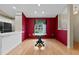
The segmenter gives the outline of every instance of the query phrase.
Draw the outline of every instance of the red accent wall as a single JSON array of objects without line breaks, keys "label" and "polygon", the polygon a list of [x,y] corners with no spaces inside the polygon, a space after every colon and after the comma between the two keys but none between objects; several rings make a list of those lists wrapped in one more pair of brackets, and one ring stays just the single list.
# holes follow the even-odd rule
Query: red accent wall
[{"label": "red accent wall", "polygon": [[66,45],[67,45],[67,30],[57,30],[56,33],[56,39]]},{"label": "red accent wall", "polygon": [[26,40],[28,37],[28,21],[25,15],[22,13],[22,41]]},{"label": "red accent wall", "polygon": [[28,23],[28,27],[29,25],[28,30],[28,38],[36,38],[33,36],[34,30],[34,19],[28,18],[27,18],[29,22]]},{"label": "red accent wall", "polygon": [[46,28],[47,35],[43,36],[43,38],[55,38],[55,35],[57,27],[57,20],[58,18],[57,17],[53,18],[27,18],[22,12],[22,32],[23,30],[22,37],[22,41],[26,40],[28,38],[37,38],[33,35],[34,31],[34,21],[39,19],[42,20],[46,20],[47,21]]},{"label": "red accent wall", "polygon": [[22,15],[22,31],[24,31],[22,34],[22,41],[26,40],[28,38],[37,38],[33,35],[34,31],[34,20],[38,20],[39,19],[48,21],[47,22],[46,29],[47,35],[46,35],[42,38],[55,38],[59,41],[66,45],[67,45],[67,31],[65,30],[58,30],[58,16],[57,16],[54,18],[26,18],[26,17],[23,13]]},{"label": "red accent wall", "polygon": [[47,35],[46,35],[42,38],[54,38],[55,37],[56,25],[56,18],[27,18],[28,20],[28,27],[29,25],[28,30],[28,38],[37,38],[33,35],[34,31],[34,21],[36,20],[40,20],[38,19],[42,20],[46,20],[47,21],[46,28]]}]

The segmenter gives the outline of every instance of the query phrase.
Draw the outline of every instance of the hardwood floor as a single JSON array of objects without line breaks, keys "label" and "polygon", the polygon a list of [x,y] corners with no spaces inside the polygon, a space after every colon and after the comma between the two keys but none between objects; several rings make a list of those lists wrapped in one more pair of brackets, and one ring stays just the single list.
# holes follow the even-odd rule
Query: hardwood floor
[{"label": "hardwood floor", "polygon": [[[44,40],[46,39],[42,40],[45,42],[45,49],[43,50],[36,50],[34,45],[35,45],[36,40],[30,39],[23,42],[23,43],[18,46],[6,55],[78,55],[79,53],[79,49],[76,48],[79,47],[79,46],[75,47],[72,49],[71,49],[65,48],[67,47],[58,41],[54,39],[48,39]],[[76,45],[75,44],[75,46],[76,46]]]}]

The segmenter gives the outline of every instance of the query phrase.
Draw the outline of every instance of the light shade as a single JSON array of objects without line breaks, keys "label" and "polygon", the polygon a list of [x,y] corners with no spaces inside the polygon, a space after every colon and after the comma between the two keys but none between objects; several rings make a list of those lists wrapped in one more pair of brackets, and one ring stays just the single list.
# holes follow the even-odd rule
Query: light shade
[{"label": "light shade", "polygon": [[39,49],[44,50],[45,50],[45,47],[42,47]]},{"label": "light shade", "polygon": [[35,50],[39,50],[39,47],[35,46],[35,48],[34,46]]},{"label": "light shade", "polygon": [[37,5],[40,6],[40,4]]},{"label": "light shade", "polygon": [[16,9],[16,7],[14,6],[11,8]]},{"label": "light shade", "polygon": [[42,15],[43,14],[46,12],[42,11]]},{"label": "light shade", "polygon": [[74,15],[78,14],[78,7],[75,6],[73,9],[73,13]]},{"label": "light shade", "polygon": [[73,15],[74,13],[74,15],[78,14],[78,11],[74,11]]},{"label": "light shade", "polygon": [[37,14],[37,11],[34,11],[35,14]]}]

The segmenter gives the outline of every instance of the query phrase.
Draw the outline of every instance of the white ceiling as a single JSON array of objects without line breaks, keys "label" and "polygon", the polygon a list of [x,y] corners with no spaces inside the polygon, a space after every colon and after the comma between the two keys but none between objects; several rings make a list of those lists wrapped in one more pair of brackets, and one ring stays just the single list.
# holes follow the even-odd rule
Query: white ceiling
[{"label": "white ceiling", "polygon": [[[11,4],[11,5],[10,4],[0,4],[0,10],[1,10],[10,16],[15,17],[17,11],[23,11],[23,12],[27,17],[55,17],[57,14],[60,14],[63,11],[65,7],[66,8],[67,5],[64,4],[42,4],[39,6],[37,4]],[[16,7],[16,9],[13,9],[13,6],[15,6]],[[42,14],[42,11],[44,14]],[[44,11],[44,12],[43,11]]]}]

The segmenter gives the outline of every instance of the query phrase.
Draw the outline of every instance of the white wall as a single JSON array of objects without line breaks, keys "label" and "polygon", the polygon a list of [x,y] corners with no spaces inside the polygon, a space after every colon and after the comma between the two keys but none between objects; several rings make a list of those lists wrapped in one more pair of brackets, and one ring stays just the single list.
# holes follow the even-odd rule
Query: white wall
[{"label": "white wall", "polygon": [[74,16],[74,40],[78,42],[79,42],[79,13],[75,15]]},{"label": "white wall", "polygon": [[[73,35],[74,41],[75,41],[79,42],[79,11],[78,9],[78,14],[73,15],[72,19],[73,17],[72,23],[73,21],[73,31],[71,32],[75,33]],[[79,4],[75,4],[77,5],[73,5],[74,8],[74,6],[78,7],[79,10]]]},{"label": "white wall", "polygon": [[22,12],[17,12],[15,18],[15,31],[22,31]]},{"label": "white wall", "polygon": [[74,41],[79,42],[79,4],[74,4],[73,7],[74,11],[73,9],[74,12],[76,6],[78,9],[77,8],[78,13],[76,14],[74,14],[74,21],[73,19],[74,25]]},{"label": "white wall", "polygon": [[67,12],[67,8],[65,8],[62,12],[62,13],[58,15],[58,30],[67,30],[68,28],[68,17]]},{"label": "white wall", "polygon": [[73,46],[73,4],[72,6],[71,4],[66,6],[68,7],[63,10],[65,11],[62,11],[62,13],[58,15],[58,30],[67,30],[67,46],[68,48],[72,48]]},{"label": "white wall", "polygon": [[[14,21],[5,17],[4,17],[0,15],[0,22],[1,22],[11,23],[13,26]],[[2,48],[2,38],[0,35],[0,55],[2,51],[1,52]],[[12,25],[12,29],[13,31],[13,27]],[[0,34],[1,35],[1,32]]]},{"label": "white wall", "polygon": [[0,54],[6,54],[7,53],[17,46],[21,43],[22,43],[22,13],[18,13],[20,14],[16,14],[15,19],[15,20],[8,19],[4,17],[0,16],[0,21],[3,22],[11,23],[12,24],[12,28],[14,32],[4,33],[0,33]]},{"label": "white wall", "polygon": [[9,32],[11,33],[6,33],[0,34],[0,39],[1,37],[0,42],[2,43],[1,46],[1,54],[5,54],[9,52],[14,48],[20,44],[22,39],[22,37],[21,32]]},{"label": "white wall", "polygon": [[1,41],[2,37],[0,37],[0,53],[1,55],[2,45],[2,39]]}]

